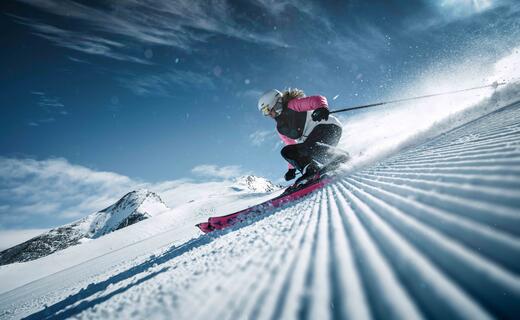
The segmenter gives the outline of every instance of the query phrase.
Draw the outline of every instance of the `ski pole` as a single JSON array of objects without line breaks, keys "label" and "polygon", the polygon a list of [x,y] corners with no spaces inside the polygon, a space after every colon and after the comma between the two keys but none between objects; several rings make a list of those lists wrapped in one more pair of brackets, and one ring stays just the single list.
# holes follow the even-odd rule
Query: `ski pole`
[{"label": "ski pole", "polygon": [[504,82],[500,83],[494,82],[491,84],[469,88],[459,90],[444,92],[425,95],[421,96],[411,97],[381,102],[369,104],[350,107],[345,108],[336,110],[331,110],[329,114],[367,108],[379,106],[387,104],[395,103],[414,100],[422,99],[437,96],[453,94],[463,92],[475,90],[489,87],[493,87],[495,90],[499,86],[507,84]]}]

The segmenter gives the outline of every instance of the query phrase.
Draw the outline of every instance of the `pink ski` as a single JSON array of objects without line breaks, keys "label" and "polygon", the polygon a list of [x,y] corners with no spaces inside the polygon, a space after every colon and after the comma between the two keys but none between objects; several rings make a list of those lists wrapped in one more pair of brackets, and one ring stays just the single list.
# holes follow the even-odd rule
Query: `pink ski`
[{"label": "pink ski", "polygon": [[245,218],[245,215],[252,213],[259,213],[265,210],[279,207],[284,204],[298,199],[303,197],[318,189],[323,187],[333,180],[329,176],[301,188],[293,192],[285,193],[275,198],[262,203],[237,212],[228,215],[217,217],[210,217],[207,222],[197,224],[196,226],[205,233],[208,233],[215,230],[220,230],[229,227]]}]

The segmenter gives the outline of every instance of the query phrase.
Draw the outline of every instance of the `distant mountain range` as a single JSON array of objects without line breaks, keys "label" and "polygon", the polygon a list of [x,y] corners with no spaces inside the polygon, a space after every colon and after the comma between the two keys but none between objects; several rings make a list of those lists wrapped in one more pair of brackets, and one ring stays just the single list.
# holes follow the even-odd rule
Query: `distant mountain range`
[{"label": "distant mountain range", "polygon": [[114,204],[98,212],[89,215],[77,221],[51,230],[18,245],[0,252],[0,265],[33,260],[50,254],[89,239],[93,239],[133,224],[140,221],[162,213],[169,209],[157,194],[146,190],[137,190],[127,194]]},{"label": "distant mountain range", "polygon": [[[171,211],[156,193],[146,190],[136,190],[128,193],[114,204],[98,212],[89,215],[77,221],[58,227],[15,246],[0,252],[0,265],[34,260],[91,239],[95,239],[138,222]],[[279,188],[267,179],[250,175],[237,178],[226,185],[234,192],[245,192],[262,193],[271,192]]]}]

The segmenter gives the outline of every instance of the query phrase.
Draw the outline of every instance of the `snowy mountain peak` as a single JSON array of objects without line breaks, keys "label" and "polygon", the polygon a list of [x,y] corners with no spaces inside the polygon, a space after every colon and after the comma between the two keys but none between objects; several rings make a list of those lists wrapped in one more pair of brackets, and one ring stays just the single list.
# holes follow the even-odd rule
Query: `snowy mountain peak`
[{"label": "snowy mountain peak", "polygon": [[271,192],[278,189],[278,187],[268,180],[264,178],[251,175],[242,176],[235,179],[234,182],[233,189],[240,191],[246,191],[244,190],[255,192]]},{"label": "snowy mountain peak", "polygon": [[88,216],[83,220],[88,226],[87,238],[96,238],[118,229],[120,229],[137,222],[162,213],[169,209],[157,194],[145,189],[129,192],[114,204],[98,212]]},{"label": "snowy mountain peak", "polygon": [[80,243],[84,240],[97,238],[145,219],[161,214],[169,209],[157,194],[147,190],[136,190],[128,193],[114,204],[98,212],[89,215],[77,221],[51,230],[16,246],[0,252],[0,265],[3,265],[15,262],[29,261],[43,257],[55,252]]},{"label": "snowy mountain peak", "polygon": [[120,210],[131,207],[135,207],[136,208],[146,201],[153,201],[164,204],[161,198],[155,193],[145,189],[140,189],[138,190],[132,191],[123,196],[121,199],[114,204],[100,211],[101,212],[112,212],[118,210]]}]

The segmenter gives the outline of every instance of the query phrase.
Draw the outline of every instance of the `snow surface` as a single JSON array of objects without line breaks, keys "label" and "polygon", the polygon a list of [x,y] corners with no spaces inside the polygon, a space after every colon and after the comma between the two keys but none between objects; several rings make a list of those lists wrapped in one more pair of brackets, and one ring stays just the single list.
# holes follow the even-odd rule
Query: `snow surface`
[{"label": "snow surface", "polygon": [[[274,193],[252,192],[256,190],[261,190],[270,185],[256,176],[251,179],[243,177],[233,181],[229,181],[205,183],[185,183],[170,190],[171,194],[166,194],[171,203],[178,203],[173,209],[167,209],[162,202],[154,201],[146,202],[147,197],[136,196],[141,204],[137,206],[140,212],[153,212],[150,218],[95,239],[84,239],[83,243],[52,254],[34,261],[0,266],[0,293],[5,292],[33,281],[95,258],[112,253],[111,261],[90,270],[97,273],[99,269],[108,270],[116,264],[152,249],[144,244],[143,251],[137,251],[134,245],[151,237],[152,248],[169,244],[181,244],[189,239],[199,236],[200,232],[194,225],[216,214],[237,211],[243,208],[266,200],[271,197]],[[250,184],[248,188],[243,188],[238,192],[235,186],[245,180],[259,181],[258,185]],[[94,213],[86,218],[97,217]],[[89,222],[85,228],[91,228]],[[276,190],[274,194],[282,192]],[[121,206],[123,210],[128,206]]]},{"label": "snow surface", "polygon": [[[516,318],[520,310],[520,102],[498,106],[497,101],[520,99],[517,89],[509,87],[476,104],[472,110],[450,116],[444,130],[457,125],[468,113],[474,121],[440,135],[437,126],[424,131],[429,140],[416,146],[408,139],[380,148],[362,161],[356,153],[352,162],[373,161],[373,165],[357,170],[351,166],[331,185],[305,198],[240,224],[228,230],[203,235],[192,225],[212,215],[230,213],[278,194],[226,193],[218,183],[198,201],[188,201],[172,210],[171,215],[162,214],[81,245],[76,246],[35,261],[0,268],[0,280],[3,292],[0,296],[0,317],[5,319],[27,317],[31,319],[75,317],[85,319],[112,318],[215,319],[369,318],[412,319],[420,318],[463,319]],[[380,162],[375,161],[398,144],[411,146]],[[203,192],[193,185],[193,192]]]}]

